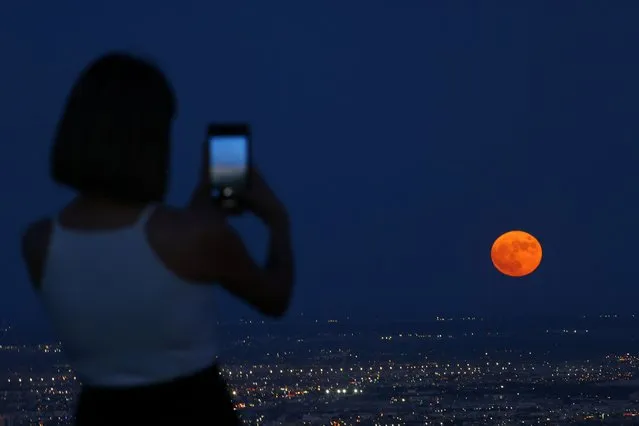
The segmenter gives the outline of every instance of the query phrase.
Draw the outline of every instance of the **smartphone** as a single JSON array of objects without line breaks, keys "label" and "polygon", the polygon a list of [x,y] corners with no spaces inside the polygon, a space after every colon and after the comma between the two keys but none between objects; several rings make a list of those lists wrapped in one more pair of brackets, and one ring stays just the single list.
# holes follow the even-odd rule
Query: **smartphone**
[{"label": "smartphone", "polygon": [[238,197],[249,188],[249,174],[251,163],[251,133],[249,124],[230,123],[232,124],[210,124],[208,130],[209,162],[210,189],[212,200],[226,210],[242,211],[242,207]]}]

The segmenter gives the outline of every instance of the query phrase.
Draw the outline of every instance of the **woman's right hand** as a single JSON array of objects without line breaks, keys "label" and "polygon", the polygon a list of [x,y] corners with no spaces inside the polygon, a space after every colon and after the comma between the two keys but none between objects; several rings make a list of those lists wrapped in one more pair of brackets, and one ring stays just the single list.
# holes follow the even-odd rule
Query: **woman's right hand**
[{"label": "woman's right hand", "polygon": [[250,211],[258,217],[268,225],[281,224],[288,224],[288,215],[285,207],[266,182],[260,173],[256,168],[251,168],[250,173],[250,186],[246,192],[241,196],[241,200],[248,211]]}]

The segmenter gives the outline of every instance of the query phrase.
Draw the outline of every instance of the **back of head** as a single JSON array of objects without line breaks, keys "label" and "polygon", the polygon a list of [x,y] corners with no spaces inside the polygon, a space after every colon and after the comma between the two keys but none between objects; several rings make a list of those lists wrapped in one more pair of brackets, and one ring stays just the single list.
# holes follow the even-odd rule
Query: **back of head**
[{"label": "back of head", "polygon": [[172,89],[162,72],[150,63],[127,54],[111,53],[96,60],[83,71],[73,87],[58,125],[51,154],[51,171],[53,179],[82,193],[98,195],[116,200],[147,203],[161,201],[166,191],[170,161],[170,141],[171,125],[175,112],[175,101]]}]

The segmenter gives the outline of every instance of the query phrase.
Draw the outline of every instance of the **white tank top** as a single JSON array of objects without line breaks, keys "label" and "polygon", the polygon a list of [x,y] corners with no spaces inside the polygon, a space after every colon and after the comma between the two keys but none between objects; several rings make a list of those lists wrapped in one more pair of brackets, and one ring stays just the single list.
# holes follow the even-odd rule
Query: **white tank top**
[{"label": "white tank top", "polygon": [[183,281],[165,267],[149,245],[146,236],[145,225],[154,208],[150,206],[143,212],[135,225],[114,231],[81,231],[64,229],[54,220],[40,294],[42,301],[72,367],[83,384],[98,386],[131,386],[151,384],[194,373],[211,365],[217,356],[215,332],[214,288],[210,285],[200,285]]}]

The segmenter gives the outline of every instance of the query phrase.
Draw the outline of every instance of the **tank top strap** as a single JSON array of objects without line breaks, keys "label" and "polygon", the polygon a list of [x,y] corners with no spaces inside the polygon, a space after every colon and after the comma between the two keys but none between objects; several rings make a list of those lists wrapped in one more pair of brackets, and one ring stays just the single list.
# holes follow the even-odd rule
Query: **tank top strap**
[{"label": "tank top strap", "polygon": [[59,218],[59,213],[54,215],[53,215],[50,222],[51,224],[50,241],[53,241],[56,234],[59,234],[62,229]]},{"label": "tank top strap", "polygon": [[145,207],[142,211],[137,221],[136,226],[137,227],[144,227],[152,214],[156,210],[157,206],[158,205],[152,204],[150,204]]}]

